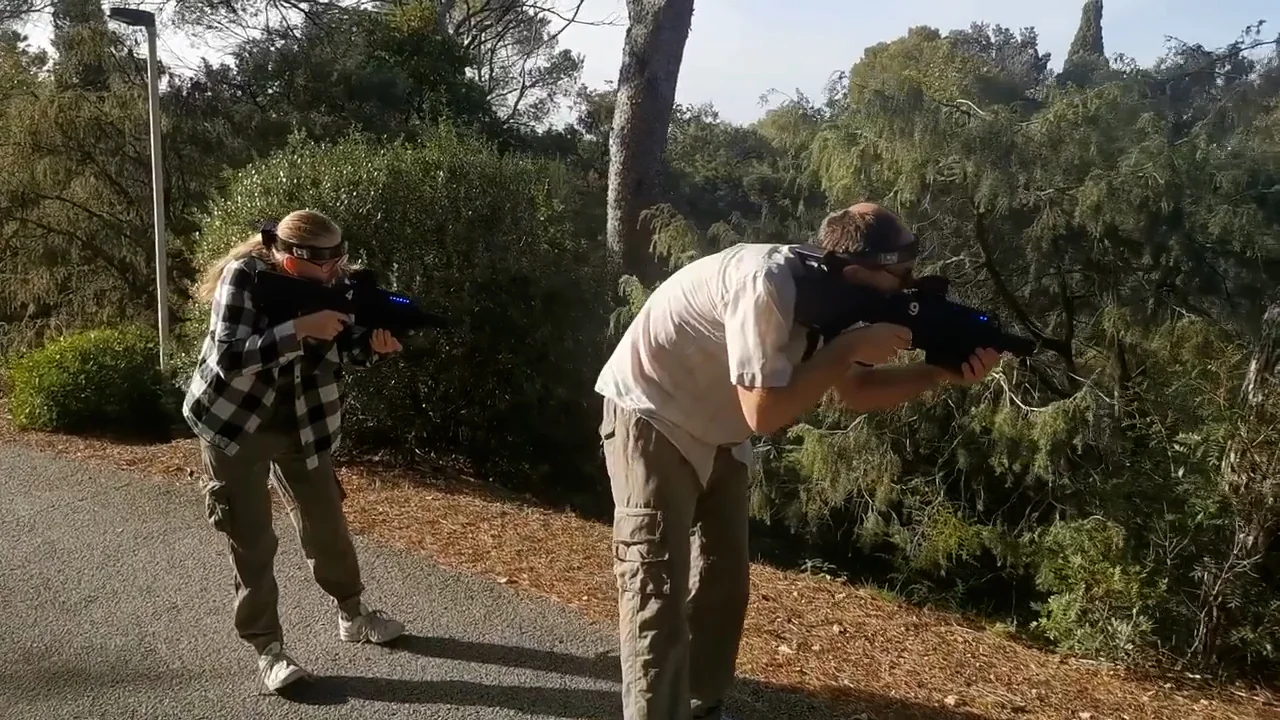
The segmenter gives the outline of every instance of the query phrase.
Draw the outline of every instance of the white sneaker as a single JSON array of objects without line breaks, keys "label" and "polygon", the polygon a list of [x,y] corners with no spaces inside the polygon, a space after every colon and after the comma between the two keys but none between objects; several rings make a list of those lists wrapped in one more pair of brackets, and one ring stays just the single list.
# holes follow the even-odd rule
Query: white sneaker
[{"label": "white sneaker", "polygon": [[307,677],[309,673],[297,664],[290,655],[283,650],[281,643],[275,641],[258,657],[259,676],[263,683],[272,691],[277,691],[295,681]]},{"label": "white sneaker", "polygon": [[338,617],[339,638],[347,642],[371,642],[377,644],[386,643],[400,636],[405,630],[403,623],[389,617],[381,610],[371,610],[362,602],[360,606],[360,615],[348,620],[339,610]]}]

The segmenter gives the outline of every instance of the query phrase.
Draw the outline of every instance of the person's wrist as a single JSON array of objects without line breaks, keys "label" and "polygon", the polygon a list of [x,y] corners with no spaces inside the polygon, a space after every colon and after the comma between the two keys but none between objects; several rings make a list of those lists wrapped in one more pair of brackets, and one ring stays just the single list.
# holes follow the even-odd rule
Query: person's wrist
[{"label": "person's wrist", "polygon": [[925,366],[929,369],[931,378],[935,385],[944,385],[953,382],[957,379],[957,375],[950,370],[944,367],[935,365],[928,364]]},{"label": "person's wrist", "polygon": [[856,365],[864,362],[862,358],[865,353],[865,344],[855,332],[846,332],[836,336],[833,340],[831,344],[840,346],[840,354],[848,365]]}]

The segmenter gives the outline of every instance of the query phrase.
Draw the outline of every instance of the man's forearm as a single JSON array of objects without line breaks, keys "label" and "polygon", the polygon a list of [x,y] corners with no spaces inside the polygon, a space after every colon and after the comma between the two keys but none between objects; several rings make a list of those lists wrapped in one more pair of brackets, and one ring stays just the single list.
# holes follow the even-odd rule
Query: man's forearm
[{"label": "man's forearm", "polygon": [[816,405],[844,374],[849,366],[848,351],[841,345],[823,347],[816,352],[810,361],[797,366],[788,385],[783,387],[750,390],[740,387],[738,391],[753,397],[741,399],[748,423],[757,434],[769,434],[787,425]]},{"label": "man's forearm", "polygon": [[893,408],[939,386],[948,379],[946,373],[937,367],[920,363],[914,363],[908,365],[859,369],[841,378],[836,384],[836,389],[844,406],[854,412],[868,412]]}]

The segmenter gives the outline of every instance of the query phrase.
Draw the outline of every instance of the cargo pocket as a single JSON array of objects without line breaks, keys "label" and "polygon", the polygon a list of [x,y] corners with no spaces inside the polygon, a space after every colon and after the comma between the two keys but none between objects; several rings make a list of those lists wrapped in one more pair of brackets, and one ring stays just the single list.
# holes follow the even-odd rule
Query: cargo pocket
[{"label": "cargo pocket", "polygon": [[613,531],[614,569],[618,589],[623,592],[646,595],[669,595],[671,584],[667,550],[662,538],[663,517],[661,511],[639,508],[619,508],[615,510]]},{"label": "cargo pocket", "polygon": [[203,490],[205,498],[206,517],[212,527],[220,532],[229,533],[231,526],[231,507],[228,486],[223,482],[211,479],[205,482]]},{"label": "cargo pocket", "polygon": [[616,443],[612,442],[617,437],[616,428],[616,414],[608,401],[606,401],[603,410],[601,423],[598,429],[599,437],[599,456],[604,462],[606,471],[611,474],[616,452]]}]

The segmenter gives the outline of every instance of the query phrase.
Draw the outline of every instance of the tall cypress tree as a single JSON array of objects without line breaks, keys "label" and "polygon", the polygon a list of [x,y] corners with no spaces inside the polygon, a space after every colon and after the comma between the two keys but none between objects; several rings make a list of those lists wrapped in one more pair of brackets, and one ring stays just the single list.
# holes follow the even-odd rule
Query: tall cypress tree
[{"label": "tall cypress tree", "polygon": [[1103,0],[1086,0],[1082,8],[1081,19],[1064,63],[1063,70],[1058,79],[1066,83],[1081,85],[1089,85],[1104,70],[1110,66],[1105,55],[1102,25],[1103,7]]}]

